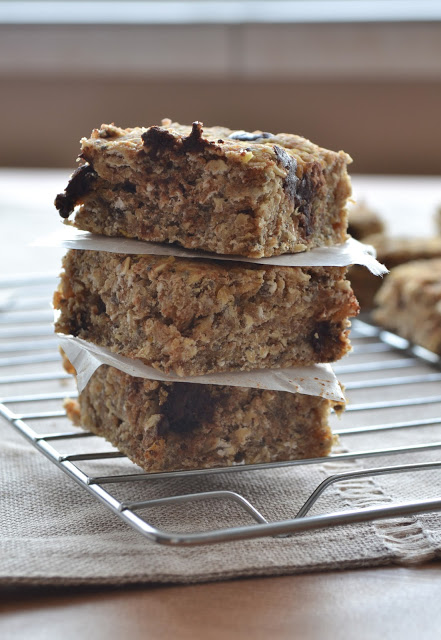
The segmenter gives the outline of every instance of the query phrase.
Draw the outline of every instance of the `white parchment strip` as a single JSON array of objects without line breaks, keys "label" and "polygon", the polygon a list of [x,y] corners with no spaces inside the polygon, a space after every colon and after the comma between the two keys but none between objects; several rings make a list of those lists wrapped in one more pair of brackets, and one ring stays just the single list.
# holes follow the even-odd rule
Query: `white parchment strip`
[{"label": "white parchment strip", "polygon": [[96,369],[103,364],[112,366],[130,375],[143,378],[168,382],[185,382],[199,384],[223,385],[282,391],[322,397],[331,400],[344,402],[345,398],[330,364],[319,364],[310,366],[268,370],[256,370],[248,372],[225,372],[185,378],[163,373],[144,364],[139,360],[129,358],[115,354],[105,347],[100,347],[75,337],[58,334],[60,345],[77,371],[77,382],[79,393],[83,390]]},{"label": "white parchment strip", "polygon": [[375,259],[376,252],[372,246],[363,244],[351,238],[343,244],[330,247],[323,247],[300,253],[275,256],[268,258],[248,258],[240,256],[229,256],[181,248],[175,245],[143,241],[117,237],[108,237],[77,230],[71,226],[63,225],[61,229],[46,237],[37,239],[31,246],[62,247],[72,249],[95,250],[126,254],[171,256],[195,259],[210,259],[266,265],[311,267],[318,266],[348,266],[352,264],[357,264],[367,267],[374,275],[381,276],[387,273],[387,268]]}]

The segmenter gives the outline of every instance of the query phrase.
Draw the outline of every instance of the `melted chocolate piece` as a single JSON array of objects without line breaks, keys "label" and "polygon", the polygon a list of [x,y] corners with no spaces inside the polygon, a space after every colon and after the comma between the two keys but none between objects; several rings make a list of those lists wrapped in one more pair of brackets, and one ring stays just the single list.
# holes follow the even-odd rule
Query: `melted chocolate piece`
[{"label": "melted chocolate piece", "polygon": [[312,208],[312,199],[314,195],[322,185],[323,181],[322,169],[318,163],[313,163],[306,172],[297,187],[297,191],[295,201],[295,205],[303,217],[301,225],[304,229],[305,237],[309,236],[312,232],[314,222]]},{"label": "melted chocolate piece", "polygon": [[136,185],[133,183],[127,180],[122,184],[122,190],[129,193],[136,193]]},{"label": "melted chocolate piece", "polygon": [[68,218],[71,213],[82,197],[91,190],[93,183],[97,177],[97,176],[91,164],[84,164],[75,170],[70,179],[64,193],[58,194],[55,200],[55,206],[59,212],[62,218]]},{"label": "melted chocolate piece", "polygon": [[160,151],[172,148],[177,144],[176,138],[168,130],[158,126],[152,126],[145,132],[141,136],[144,146],[149,147],[150,154],[154,156]]},{"label": "melted chocolate piece", "polygon": [[165,128],[154,126],[149,128],[146,132],[141,135],[144,144],[148,149],[150,155],[155,156],[160,151],[173,148],[177,152],[184,152],[199,151],[207,147],[218,148],[216,144],[207,140],[202,137],[203,129],[203,123],[196,121],[192,125],[192,130],[188,136],[182,138],[176,137]]},{"label": "melted chocolate piece", "polygon": [[344,329],[341,322],[323,321],[317,324],[310,337],[310,341],[314,351],[317,355],[319,359],[319,362],[324,362],[325,358],[329,357],[329,350],[333,350],[334,346],[339,342],[341,334]]},{"label": "melted chocolate piece", "polygon": [[238,131],[229,135],[229,139],[234,140],[254,142],[261,139],[267,139],[273,137],[273,134],[268,132],[256,133],[251,133],[243,131]]},{"label": "melted chocolate piece", "polygon": [[169,430],[177,432],[188,432],[198,428],[200,424],[210,422],[213,417],[214,409],[212,399],[208,391],[203,388],[203,386],[190,383],[175,383],[170,389],[169,394],[161,410],[164,417],[158,427],[158,436],[165,434]]},{"label": "melted chocolate piece", "polygon": [[192,123],[192,130],[189,136],[182,139],[182,146],[185,151],[196,151],[201,149],[206,146],[215,145],[203,139],[202,135],[203,131],[203,125],[200,121],[196,121]]},{"label": "melted chocolate piece", "polygon": [[304,170],[303,178],[299,179],[296,174],[297,168],[297,161],[292,157],[283,149],[275,145],[274,149],[278,163],[282,165],[288,173],[283,184],[284,189],[288,196],[293,200],[295,208],[299,211],[299,225],[303,230],[306,239],[313,232],[314,218],[312,208],[312,201],[314,196],[323,184],[323,173],[320,164],[316,162],[308,165]]},{"label": "melted chocolate piece", "polygon": [[278,163],[288,172],[283,184],[283,187],[288,197],[295,202],[296,200],[297,188],[299,180],[296,175],[297,167],[297,162],[295,158],[291,156],[282,148],[274,144],[274,150]]}]

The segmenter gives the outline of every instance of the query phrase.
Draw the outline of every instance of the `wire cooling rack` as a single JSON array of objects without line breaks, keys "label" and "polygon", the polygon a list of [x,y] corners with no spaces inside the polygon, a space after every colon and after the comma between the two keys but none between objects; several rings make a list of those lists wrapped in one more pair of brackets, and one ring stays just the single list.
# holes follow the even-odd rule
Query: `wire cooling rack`
[{"label": "wire cooling rack", "polygon": [[[365,320],[354,320],[352,334],[354,352],[335,366],[336,373],[343,379],[348,394],[362,394],[361,401],[349,404],[345,416],[347,424],[335,429],[345,446],[327,458],[258,465],[247,465],[218,469],[148,474],[130,463],[128,471],[101,475],[91,474],[84,468],[87,463],[125,458],[119,451],[90,447],[89,443],[99,441],[93,434],[72,427],[62,409],[63,398],[76,396],[71,379],[62,369],[52,326],[51,295],[56,283],[55,275],[49,274],[0,279],[0,409],[0,413],[14,429],[65,473],[125,522],[151,541],[172,545],[194,545],[270,536],[279,536],[341,525],[422,513],[441,511],[441,498],[385,504],[317,515],[308,515],[318,499],[330,486],[349,480],[394,474],[411,474],[418,483],[418,473],[441,468],[441,460],[427,454],[441,450],[441,359],[436,355],[375,327]],[[396,455],[407,462],[394,465],[354,468],[329,476],[311,492],[294,518],[287,520],[267,520],[253,504],[238,492],[226,490],[206,491],[146,500],[120,500],[111,489],[127,483],[147,483],[169,478],[250,472],[258,474],[260,469],[330,464],[346,461],[364,461]],[[142,514],[152,508],[179,503],[184,504],[211,499],[232,501],[254,519],[257,524],[214,529],[181,533],[170,533],[154,526]],[[416,432],[416,442],[385,444],[384,435]],[[411,409],[414,417],[410,420],[391,421],[384,412],[404,407]],[[361,435],[369,435],[369,442],[374,447],[357,450],[352,441]],[[420,430],[431,425],[432,435],[431,441],[421,442]],[[371,424],[372,414],[383,418]],[[429,457],[421,462],[421,454]]]}]

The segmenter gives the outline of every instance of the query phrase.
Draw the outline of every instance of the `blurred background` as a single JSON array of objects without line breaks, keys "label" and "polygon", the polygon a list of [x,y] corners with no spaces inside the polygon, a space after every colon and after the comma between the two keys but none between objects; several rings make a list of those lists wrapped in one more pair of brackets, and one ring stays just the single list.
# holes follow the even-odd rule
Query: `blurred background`
[{"label": "blurred background", "polygon": [[202,1],[149,2],[36,0],[0,2],[0,96],[1,124],[0,167],[74,167],[80,138],[105,121],[124,127],[157,124],[164,116],[186,124],[199,119],[207,126],[221,124],[233,128],[298,133],[326,147],[348,151],[354,158],[353,173],[439,175],[441,164],[441,1],[435,0],[417,2],[381,0]]},{"label": "blurred background", "polygon": [[158,125],[164,116],[185,124],[199,119],[207,126],[219,124],[238,129],[297,133],[333,150],[343,149],[355,159],[351,169],[355,198],[380,214],[391,234],[429,235],[440,232],[434,218],[441,201],[441,0],[306,0],[130,1],[0,1],[0,239],[0,285],[14,274],[58,271],[64,248],[30,246],[38,237],[47,236],[61,228],[61,220],[53,205],[55,195],[64,189],[79,151],[79,139],[106,122],[125,127]]}]

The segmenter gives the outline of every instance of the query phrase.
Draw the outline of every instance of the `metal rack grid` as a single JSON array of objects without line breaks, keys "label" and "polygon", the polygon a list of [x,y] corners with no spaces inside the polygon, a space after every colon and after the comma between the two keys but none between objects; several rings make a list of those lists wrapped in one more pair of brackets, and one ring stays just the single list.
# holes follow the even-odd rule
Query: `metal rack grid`
[{"label": "metal rack grid", "polygon": [[[381,433],[413,429],[427,425],[441,428],[441,393],[394,400],[386,399],[349,405],[346,412],[359,412],[403,406],[416,407],[430,404],[437,408],[436,417],[390,423],[369,424],[333,431],[345,439],[362,434],[372,434],[380,438],[379,447],[360,451],[349,450],[324,458],[256,465],[245,465],[226,468],[149,474],[140,472],[105,475],[90,475],[81,467],[84,462],[125,457],[118,451],[85,451],[65,454],[57,450],[56,443],[90,442],[94,434],[68,427],[53,433],[39,433],[31,424],[64,417],[63,409],[40,410],[48,403],[77,395],[73,390],[60,389],[60,385],[71,378],[60,369],[56,338],[52,335],[50,299],[55,285],[55,275],[0,278],[0,395],[0,413],[21,435],[60,469],[101,502],[120,518],[151,541],[171,545],[194,545],[270,536],[290,535],[310,530],[441,510],[441,499],[430,499],[341,511],[312,516],[308,514],[320,495],[332,485],[350,479],[404,473],[441,469],[441,460],[351,470],[329,476],[311,493],[293,519],[268,521],[245,497],[234,491],[208,491],[141,501],[120,501],[111,491],[112,485],[131,482],[147,482],[169,478],[238,473],[263,469],[311,465],[348,460],[355,461],[388,455],[421,453],[441,449],[441,441],[389,447],[381,446]],[[345,384],[347,391],[371,389],[441,381],[441,358],[394,335],[378,329],[364,320],[353,321],[352,338],[356,355],[364,354],[369,358],[364,362],[355,362],[352,355],[334,367],[338,375],[373,374],[371,379],[354,380]],[[176,503],[188,503],[207,499],[232,500],[253,518],[257,524],[185,533],[170,533],[153,526],[139,512],[146,508]],[[23,393],[24,387],[44,384],[44,393]],[[393,353],[391,360],[377,362],[374,354]],[[374,376],[384,370],[401,372],[379,379]],[[17,404],[32,410],[16,412],[12,407]],[[5,389],[19,392],[2,394]]]}]

